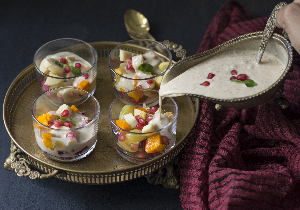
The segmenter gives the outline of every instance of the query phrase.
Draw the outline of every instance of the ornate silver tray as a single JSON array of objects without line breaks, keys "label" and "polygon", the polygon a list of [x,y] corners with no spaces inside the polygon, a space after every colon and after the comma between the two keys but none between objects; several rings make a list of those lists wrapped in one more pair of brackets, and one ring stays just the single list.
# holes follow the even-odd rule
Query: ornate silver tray
[{"label": "ornate silver tray", "polygon": [[[39,93],[38,83],[35,74],[33,64],[24,69],[15,79],[7,91],[3,106],[3,118],[7,131],[11,138],[11,153],[4,164],[6,169],[15,171],[18,176],[26,176],[32,179],[40,179],[52,177],[62,180],[78,183],[98,185],[122,182],[147,175],[148,181],[159,185],[157,178],[153,177],[163,166],[165,167],[172,162],[185,145],[189,134],[197,118],[199,106],[199,99],[186,96],[175,98],[179,108],[176,145],[171,150],[151,161],[138,165],[132,163],[127,161],[120,156],[115,149],[108,117],[108,107],[115,97],[113,92],[113,88],[110,76],[110,70],[108,66],[108,56],[111,50],[119,44],[118,42],[96,42],[91,44],[96,50],[98,54],[98,64],[97,87],[94,95],[99,101],[101,111],[99,125],[98,140],[95,150],[87,157],[79,161],[68,163],[58,162],[48,159],[39,149],[35,140],[30,109],[32,102]],[[164,43],[172,50],[176,51],[177,45],[166,41]]]}]

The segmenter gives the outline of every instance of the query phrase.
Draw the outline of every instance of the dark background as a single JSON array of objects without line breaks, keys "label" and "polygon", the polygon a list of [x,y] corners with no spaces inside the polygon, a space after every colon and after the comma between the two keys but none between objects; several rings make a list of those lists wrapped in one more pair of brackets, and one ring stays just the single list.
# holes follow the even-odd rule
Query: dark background
[{"label": "dark background", "polygon": [[[35,1],[26,1],[6,0],[0,2],[0,58],[0,96],[2,103],[7,90],[17,75],[33,62],[33,55],[38,48],[45,43],[54,39],[66,37],[80,39],[87,42],[108,41],[122,42],[131,39],[127,34],[124,24],[124,14],[127,9],[135,9],[144,14],[150,22],[151,34],[159,41],[167,40],[182,45],[187,51],[188,56],[195,54],[206,30],[213,18],[226,0],[159,0],[145,1],[129,0],[125,1],[119,0],[107,0],[73,1],[69,0]],[[15,172],[5,170],[2,164],[0,168],[0,209],[141,209],[182,209],[179,197],[180,189],[167,189],[160,185],[150,185],[145,177],[127,182],[109,185],[83,185],[63,181],[53,178],[41,180],[32,180],[27,177],[18,177]],[[271,14],[273,8],[280,1],[270,0],[237,0],[248,8],[254,18],[267,16]],[[3,164],[10,153],[10,138],[3,123],[0,127],[0,162]]]}]

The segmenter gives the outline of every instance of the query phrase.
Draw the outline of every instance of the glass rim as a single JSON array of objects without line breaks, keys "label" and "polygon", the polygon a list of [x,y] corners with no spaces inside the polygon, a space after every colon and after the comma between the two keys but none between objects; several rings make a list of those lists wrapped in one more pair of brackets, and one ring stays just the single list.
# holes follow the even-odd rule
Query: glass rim
[{"label": "glass rim", "polygon": [[[72,131],[81,129],[85,127],[87,127],[93,124],[98,118],[99,120],[100,110],[100,105],[98,101],[93,95],[86,91],[82,89],[71,86],[65,86],[64,88],[60,87],[52,89],[45,91],[35,98],[33,102],[32,101],[31,110],[31,115],[32,117],[35,121],[36,122],[43,127],[43,128],[48,129],[59,131]],[[54,90],[60,89],[64,89],[65,88],[71,88],[79,90],[84,92],[90,96],[87,97],[92,97],[93,99],[96,103],[97,109],[96,116],[87,124],[77,128],[63,129],[52,128],[48,126],[46,126],[39,122],[35,116],[34,112],[33,114],[33,109],[35,104],[37,100],[48,92]],[[49,110],[52,111],[54,110]]]},{"label": "glass rim", "polygon": [[[40,47],[38,49],[35,53],[33,59],[33,63],[35,68],[41,75],[52,78],[59,79],[70,79],[79,77],[87,73],[92,70],[96,66],[98,58],[97,52],[96,51],[94,47],[88,43],[82,40],[73,38],[60,38],[58,39],[52,40],[44,44]],[[93,64],[92,64],[90,69],[83,73],[77,76],[69,77],[57,77],[51,76],[47,74],[46,74],[39,69],[36,64],[36,58],[41,49],[47,45],[53,43],[51,42],[60,41],[62,40],[72,40],[80,42],[87,45],[92,51],[94,55],[95,60]]]},{"label": "glass rim", "polygon": [[[162,97],[162,101],[165,98],[170,98],[173,103],[175,107],[175,112],[174,117],[171,122],[170,122],[165,126],[162,128],[151,132],[141,133],[137,133],[128,131],[123,129],[116,125],[116,123],[112,120],[111,115],[111,110],[113,105],[117,100],[121,98],[122,95],[127,94],[136,90],[132,90],[132,91],[125,92],[123,93],[119,96],[113,100],[109,108],[108,113],[109,119],[111,123],[120,130],[127,133],[134,134],[144,135],[149,134],[156,133],[168,128],[169,127],[177,120],[178,114],[178,106],[175,100],[171,97]],[[158,92],[160,91],[154,90],[149,90],[152,91]],[[148,89],[143,89],[141,90],[145,90],[149,91]],[[124,105],[126,105],[125,103]]]},{"label": "glass rim", "polygon": [[[111,71],[115,74],[119,76],[127,79],[136,80],[146,80],[154,78],[162,75],[168,70],[169,70],[172,65],[172,55],[171,51],[167,48],[167,46],[160,42],[154,40],[148,39],[133,39],[135,40],[130,40],[122,43],[113,48],[109,54],[108,59],[108,64],[110,68]],[[126,77],[122,75],[121,75],[114,71],[115,70],[111,67],[110,60],[111,56],[115,50],[116,50],[121,46],[128,43],[132,42],[136,42],[139,41],[145,41],[154,43],[159,44],[159,45],[164,47],[167,51],[169,56],[169,64],[165,70],[158,74],[154,75],[153,76],[142,79],[137,79]]]}]

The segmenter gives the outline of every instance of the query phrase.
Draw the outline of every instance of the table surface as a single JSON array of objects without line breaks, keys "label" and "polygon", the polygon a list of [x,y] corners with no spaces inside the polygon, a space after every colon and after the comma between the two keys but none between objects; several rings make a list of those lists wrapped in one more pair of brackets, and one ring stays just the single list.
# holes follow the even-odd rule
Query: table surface
[{"label": "table surface", "polygon": [[[119,0],[111,1],[106,0],[100,1],[95,0],[85,1],[72,0],[58,1],[29,1],[1,1],[0,8],[0,24],[1,60],[0,93],[1,101],[4,101],[5,94],[10,85],[19,73],[32,63],[35,51],[43,44],[54,39],[66,37],[80,39],[87,42],[110,41],[122,42],[131,39],[126,32],[124,24],[124,14],[127,9],[134,9],[144,14],[150,22],[150,33],[159,41],[168,40],[183,46],[187,51],[187,56],[195,54],[206,30],[211,21],[226,0],[189,0],[185,1],[171,0],[158,1],[154,0],[150,2],[133,0],[123,1]],[[0,209],[115,209],[182,209],[179,197],[180,189],[168,189],[160,185],[150,185],[145,177],[126,182],[109,185],[83,185],[62,181],[54,178],[39,180],[32,180],[27,177],[19,177],[13,172],[0,167]],[[259,17],[269,16],[274,7],[279,1],[269,0],[267,4],[260,0],[237,0],[248,8],[254,18]],[[0,162],[4,163],[10,152],[10,138],[3,123],[0,127]]]}]

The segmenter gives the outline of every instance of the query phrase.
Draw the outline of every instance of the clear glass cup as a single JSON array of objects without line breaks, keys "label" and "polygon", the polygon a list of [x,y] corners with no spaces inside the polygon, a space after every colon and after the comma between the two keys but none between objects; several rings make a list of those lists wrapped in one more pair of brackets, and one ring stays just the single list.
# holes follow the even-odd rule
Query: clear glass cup
[{"label": "clear glass cup", "polygon": [[[65,162],[75,161],[83,158],[92,152],[95,147],[97,140],[98,126],[100,110],[100,105],[96,98],[88,92],[84,90],[69,86],[52,89],[44,92],[35,99],[31,107],[31,112],[33,120],[33,126],[37,144],[38,146],[48,158],[58,161]],[[67,94],[68,96],[57,97],[57,94],[62,95]],[[65,97],[68,100],[64,100]]]},{"label": "clear glass cup", "polygon": [[96,88],[97,64],[97,52],[91,45],[81,40],[70,38],[61,38],[49,42],[40,47],[36,52],[33,60],[35,67],[37,79],[42,92],[58,87],[71,86],[77,87],[85,90],[93,94]]},{"label": "clear glass cup", "polygon": [[129,161],[137,164],[145,162],[155,158],[170,150],[175,145],[176,139],[176,134],[178,110],[177,104],[173,98],[166,97],[162,99],[161,116],[158,109],[158,91],[154,90],[143,90],[143,94],[146,95],[145,100],[139,104],[135,102],[124,104],[124,100],[128,101],[132,92],[132,91],[124,93],[115,99],[111,104],[108,112],[112,130],[113,138],[117,152],[124,158]]},{"label": "clear glass cup", "polygon": [[114,88],[114,92],[116,97],[123,93],[136,89],[154,89],[158,90],[160,86],[161,80],[164,73],[171,67],[172,63],[172,54],[166,46],[159,42],[151,40],[145,39],[140,39],[138,40],[132,40],[122,43],[114,48],[109,54],[108,63],[111,70],[111,76]]}]

